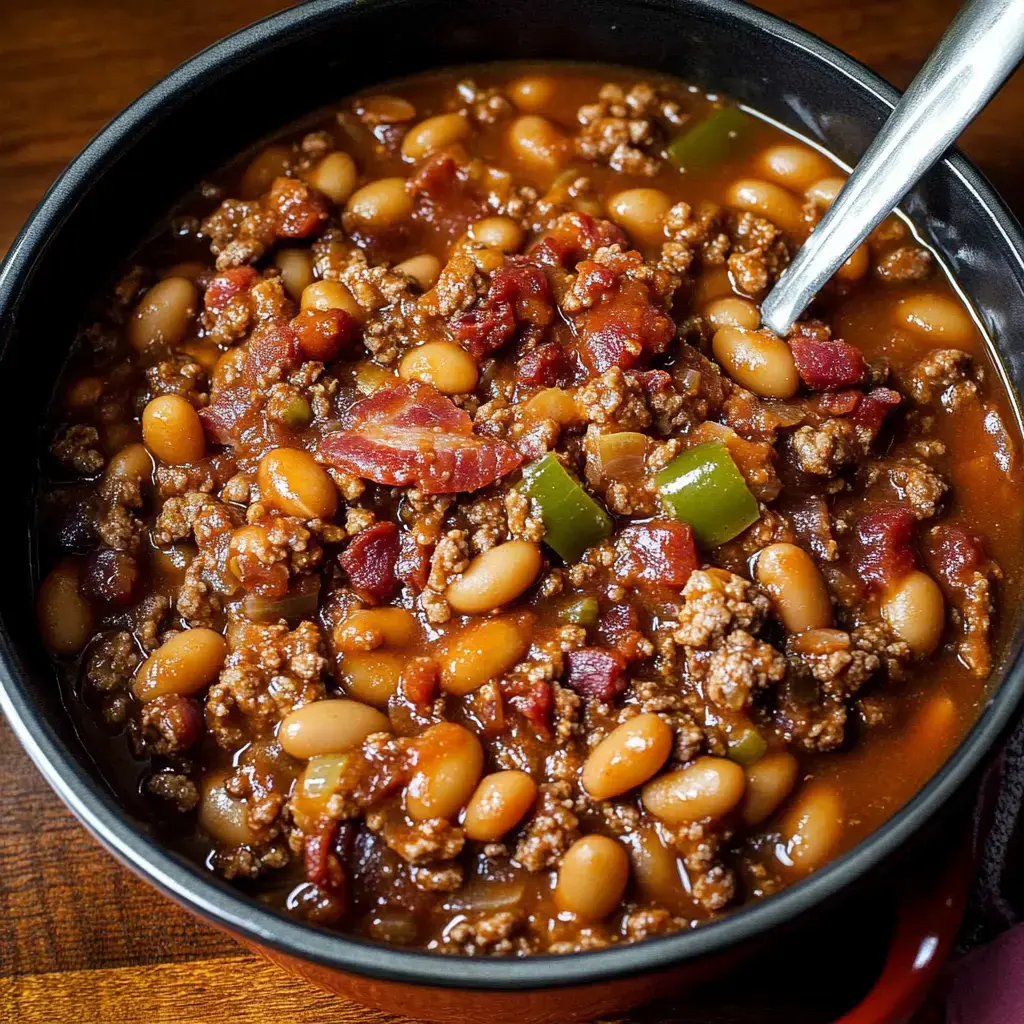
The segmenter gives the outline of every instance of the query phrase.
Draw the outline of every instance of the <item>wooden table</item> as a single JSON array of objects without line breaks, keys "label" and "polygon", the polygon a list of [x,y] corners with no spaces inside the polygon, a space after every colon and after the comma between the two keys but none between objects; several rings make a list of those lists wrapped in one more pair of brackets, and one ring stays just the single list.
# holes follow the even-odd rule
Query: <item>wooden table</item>
[{"label": "wooden table", "polygon": [[[381,1015],[331,998],[291,981],[277,970],[245,954],[228,939],[196,920],[119,866],[85,834],[39,776],[0,717],[0,1020],[33,1024],[234,1022],[246,1024],[387,1020]],[[273,0],[38,0],[28,4],[0,0],[0,253],[63,166],[107,120],[172,67],[213,40],[285,5]],[[846,49],[898,86],[905,86],[958,7],[955,0],[772,0],[762,5]],[[1018,212],[1024,212],[1024,136],[1024,80],[1018,75],[968,131],[963,146]],[[646,1021],[706,1021],[689,1003],[640,1014]],[[716,1020],[769,1022],[723,1004]],[[784,1015],[788,1024],[817,1019],[809,1006],[794,1006]]]}]

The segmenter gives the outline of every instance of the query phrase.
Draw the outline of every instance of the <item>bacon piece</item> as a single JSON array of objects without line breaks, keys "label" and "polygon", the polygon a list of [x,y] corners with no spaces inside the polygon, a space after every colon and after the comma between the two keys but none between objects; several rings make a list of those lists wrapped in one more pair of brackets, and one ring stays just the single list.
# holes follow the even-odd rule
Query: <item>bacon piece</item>
[{"label": "bacon piece", "polygon": [[204,301],[205,309],[215,314],[221,312],[235,296],[246,292],[261,276],[252,266],[241,266],[226,270],[212,278],[205,291]]},{"label": "bacon piece", "polygon": [[854,390],[838,390],[840,391],[825,392],[820,396],[819,405],[822,410],[831,416],[844,416],[853,412],[861,401],[864,396],[862,392]]},{"label": "bacon piece", "polygon": [[249,387],[227,388],[218,392],[210,405],[197,411],[208,438],[217,444],[228,445],[237,443],[244,420],[251,411],[251,391]]},{"label": "bacon piece", "polygon": [[916,520],[910,509],[895,505],[882,505],[861,517],[856,526],[857,551],[856,566],[862,579],[876,585],[887,585],[897,581],[916,567],[916,557],[913,546],[913,533]]},{"label": "bacon piece", "polygon": [[415,538],[410,532],[401,532],[400,552],[396,567],[396,574],[403,583],[417,592],[421,592],[425,588],[428,579],[430,562],[434,546],[423,546],[417,543]]},{"label": "bacon piece", "polygon": [[699,564],[692,529],[688,524],[671,521],[655,521],[625,527],[620,533],[616,546],[615,574],[622,583],[634,586],[640,583],[652,584],[681,589]]},{"label": "bacon piece", "polygon": [[485,216],[488,208],[486,198],[473,181],[469,167],[460,166],[453,157],[442,152],[430,157],[410,180],[416,203],[415,217],[419,221],[433,225],[453,239],[464,233],[471,222]]},{"label": "bacon piece", "polygon": [[350,857],[354,839],[354,828],[349,822],[341,823],[334,821],[315,832],[309,833],[303,838],[303,853],[306,878],[318,891],[318,897],[310,910],[310,919],[320,924],[335,924],[343,917],[348,905],[348,881],[345,863]]},{"label": "bacon piece", "polygon": [[517,365],[516,376],[519,383],[531,387],[548,387],[563,386],[569,379],[571,368],[566,352],[559,344],[549,342],[540,345],[524,355]]},{"label": "bacon piece", "polygon": [[338,469],[387,486],[415,486],[427,494],[475,491],[506,475],[520,465],[523,457],[503,441],[474,435],[470,417],[432,387],[415,381],[381,389],[349,409],[350,429],[333,432],[322,439],[319,452],[326,463]]},{"label": "bacon piece", "polygon": [[247,354],[242,374],[242,381],[247,384],[260,384],[271,380],[277,381],[299,367],[302,357],[297,331],[290,325],[272,322],[260,326],[253,333],[248,343]]},{"label": "bacon piece", "polygon": [[856,408],[852,411],[851,418],[856,425],[875,431],[880,429],[886,416],[901,403],[902,397],[898,392],[888,388],[880,387],[873,389],[862,397]]},{"label": "bacon piece", "polygon": [[278,177],[274,181],[263,203],[272,219],[276,236],[283,238],[306,238],[313,234],[328,220],[330,212],[329,201],[325,196],[304,182],[294,178]]},{"label": "bacon piece", "polygon": [[336,360],[348,344],[354,341],[359,335],[360,325],[350,313],[340,309],[316,310],[310,309],[300,312],[290,323],[291,328],[295,331],[301,351],[306,358],[325,362]]},{"label": "bacon piece", "polygon": [[567,654],[568,668],[566,682],[568,686],[581,696],[607,702],[625,690],[627,683],[625,675],[626,671],[626,660],[618,651],[593,647],[574,650]]},{"label": "bacon piece", "polygon": [[599,374],[614,366],[628,370],[645,358],[663,352],[676,333],[675,323],[663,309],[652,303],[646,286],[638,281],[623,279],[617,289],[595,306],[583,312],[573,322],[574,329],[581,343],[581,355],[584,362],[593,373]]},{"label": "bacon piece", "polygon": [[795,336],[789,341],[799,375],[810,388],[822,391],[852,387],[863,380],[868,370],[861,350],[846,342],[838,339],[822,340]]},{"label": "bacon piece", "polygon": [[617,646],[623,636],[638,631],[640,625],[639,616],[635,608],[629,604],[618,603],[610,606],[601,614],[597,626],[599,636],[610,645]]},{"label": "bacon piece", "polygon": [[609,220],[598,219],[582,213],[574,212],[562,215],[533,250],[532,255],[540,263],[569,268],[574,267],[579,261],[593,256],[599,248],[615,244],[628,248],[628,240],[621,230]]},{"label": "bacon piece", "polygon": [[528,330],[544,328],[555,318],[553,300],[546,274],[537,264],[523,256],[508,256],[501,267],[494,273],[486,295],[475,307],[450,317],[448,325],[454,338],[478,360],[504,345],[513,337],[518,329],[525,325]]},{"label": "bacon piece", "polygon": [[360,531],[350,542],[340,557],[340,564],[348,575],[355,591],[365,600],[374,604],[386,602],[395,592],[399,584],[397,573],[397,564],[400,552],[399,526],[392,522],[380,522]]}]

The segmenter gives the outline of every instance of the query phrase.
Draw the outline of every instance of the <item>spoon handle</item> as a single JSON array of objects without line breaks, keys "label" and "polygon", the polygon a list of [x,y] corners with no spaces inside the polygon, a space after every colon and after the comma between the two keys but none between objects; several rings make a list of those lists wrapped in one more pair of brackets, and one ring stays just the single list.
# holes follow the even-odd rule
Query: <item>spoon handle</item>
[{"label": "spoon handle", "polygon": [[835,200],[763,303],[761,316],[766,327],[785,336],[819,290],[957,138],[1024,57],[1024,0],[971,0],[956,17],[864,155]]}]

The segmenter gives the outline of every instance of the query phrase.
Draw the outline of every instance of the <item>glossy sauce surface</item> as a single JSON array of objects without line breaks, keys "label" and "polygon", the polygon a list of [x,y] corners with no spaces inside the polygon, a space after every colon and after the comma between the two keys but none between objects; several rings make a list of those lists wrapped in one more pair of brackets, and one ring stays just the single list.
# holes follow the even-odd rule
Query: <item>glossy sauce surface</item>
[{"label": "glossy sauce surface", "polygon": [[[166,839],[300,917],[393,943],[477,954],[581,951],[692,926],[798,879],[879,826],[940,766],[979,711],[1019,592],[1021,510],[1016,421],[981,335],[931,257],[900,220],[889,220],[822,295],[789,344],[757,331],[757,303],[818,216],[842,172],[790,136],[675,82],[621,69],[500,66],[412,79],[356,98],[249,155],[193,197],[138,259],[81,338],[59,397],[39,516],[50,572],[40,588],[40,627],[59,660],[74,714],[120,794],[158,820]],[[695,516],[668,498],[682,458],[706,459],[718,451],[717,495],[702,495]],[[728,129],[690,137],[726,112]]]}]

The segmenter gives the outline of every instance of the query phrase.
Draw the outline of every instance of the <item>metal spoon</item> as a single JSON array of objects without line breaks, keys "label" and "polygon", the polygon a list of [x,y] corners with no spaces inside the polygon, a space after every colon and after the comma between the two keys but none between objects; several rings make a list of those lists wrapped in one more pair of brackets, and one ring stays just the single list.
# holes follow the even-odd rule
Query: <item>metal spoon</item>
[{"label": "metal spoon", "polygon": [[971,0],[955,18],[828,210],[762,304],[762,323],[777,334],[785,336],[819,290],[953,142],[990,99],[1024,57],[1024,0]]}]

